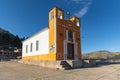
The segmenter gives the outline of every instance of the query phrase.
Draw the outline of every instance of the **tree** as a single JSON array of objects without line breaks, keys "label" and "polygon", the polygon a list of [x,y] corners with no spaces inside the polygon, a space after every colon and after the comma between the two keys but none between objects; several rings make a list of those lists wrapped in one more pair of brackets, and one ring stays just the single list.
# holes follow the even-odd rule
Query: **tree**
[{"label": "tree", "polygon": [[20,39],[18,35],[16,35],[13,41],[14,48],[15,47],[21,48],[22,46],[21,40]]}]

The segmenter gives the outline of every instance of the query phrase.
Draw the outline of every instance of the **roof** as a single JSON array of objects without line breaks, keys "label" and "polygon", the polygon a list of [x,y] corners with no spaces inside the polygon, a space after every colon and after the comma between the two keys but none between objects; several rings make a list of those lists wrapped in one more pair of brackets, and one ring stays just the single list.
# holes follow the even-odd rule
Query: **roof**
[{"label": "roof", "polygon": [[21,42],[24,42],[33,37],[39,34],[48,29],[50,28],[48,27],[46,27],[44,28],[35,34],[34,34],[28,38]]}]

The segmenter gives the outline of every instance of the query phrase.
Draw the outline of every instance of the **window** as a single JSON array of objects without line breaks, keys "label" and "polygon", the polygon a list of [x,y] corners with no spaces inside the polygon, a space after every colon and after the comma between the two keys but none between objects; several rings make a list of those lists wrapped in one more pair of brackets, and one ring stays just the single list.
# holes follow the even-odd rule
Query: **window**
[{"label": "window", "polygon": [[39,41],[36,41],[36,51],[40,50],[39,49]]},{"label": "window", "polygon": [[62,16],[62,12],[60,11],[58,11],[58,18],[60,19],[64,18]]},{"label": "window", "polygon": [[79,22],[76,22],[76,26],[79,26]]},{"label": "window", "polygon": [[26,45],[26,53],[28,53],[28,45]]},{"label": "window", "polygon": [[76,20],[76,26],[80,26],[79,20]]},{"label": "window", "polygon": [[73,41],[73,32],[72,31],[68,31],[68,39],[69,41]]},{"label": "window", "polygon": [[33,43],[31,43],[30,48],[30,52],[32,52]]}]

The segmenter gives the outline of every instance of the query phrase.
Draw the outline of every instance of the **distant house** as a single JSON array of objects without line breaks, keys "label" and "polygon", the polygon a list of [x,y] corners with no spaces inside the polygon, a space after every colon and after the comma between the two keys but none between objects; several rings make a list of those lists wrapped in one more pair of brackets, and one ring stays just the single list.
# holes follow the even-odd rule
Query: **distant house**
[{"label": "distant house", "polygon": [[6,60],[13,59],[17,59],[18,56],[21,56],[21,49],[11,50],[4,50],[0,49],[0,60]]},{"label": "distant house", "polygon": [[22,44],[23,44],[22,49],[22,59],[25,60],[77,60],[81,59],[81,46],[80,29],[80,19],[74,16],[67,20],[64,19],[64,11],[59,8],[55,7],[49,12],[49,26],[45,28],[39,32],[25,40]]}]

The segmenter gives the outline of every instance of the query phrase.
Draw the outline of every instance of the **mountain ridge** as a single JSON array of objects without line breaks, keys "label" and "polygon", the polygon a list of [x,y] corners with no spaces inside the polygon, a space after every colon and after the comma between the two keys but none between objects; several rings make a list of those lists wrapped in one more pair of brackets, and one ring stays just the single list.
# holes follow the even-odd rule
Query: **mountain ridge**
[{"label": "mountain ridge", "polygon": [[16,35],[16,36],[8,31],[4,29],[0,28],[0,49],[9,49],[9,47],[14,47],[21,48],[22,47],[21,38],[20,39],[18,35]]},{"label": "mountain ridge", "polygon": [[119,56],[120,54],[120,52],[112,52],[105,50],[100,50],[98,51],[92,52],[84,54],[82,56],[83,59],[114,59],[117,58],[115,57],[120,58],[116,56]]}]

